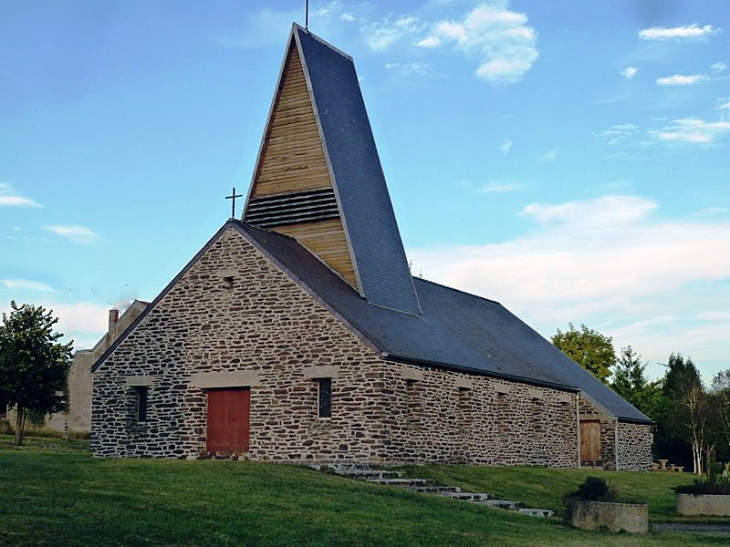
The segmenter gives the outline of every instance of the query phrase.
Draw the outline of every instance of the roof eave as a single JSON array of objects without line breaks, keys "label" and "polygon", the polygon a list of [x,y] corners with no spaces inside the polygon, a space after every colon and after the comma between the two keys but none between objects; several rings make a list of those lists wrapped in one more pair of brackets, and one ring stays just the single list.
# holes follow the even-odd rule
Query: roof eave
[{"label": "roof eave", "polygon": [[579,388],[536,379],[527,378],[498,372],[457,365],[450,363],[436,361],[393,354],[388,352],[384,352],[380,355],[385,359],[397,362],[422,365],[445,370],[450,370],[501,379],[515,382],[525,384],[554,389],[561,391],[575,393],[581,392]]}]

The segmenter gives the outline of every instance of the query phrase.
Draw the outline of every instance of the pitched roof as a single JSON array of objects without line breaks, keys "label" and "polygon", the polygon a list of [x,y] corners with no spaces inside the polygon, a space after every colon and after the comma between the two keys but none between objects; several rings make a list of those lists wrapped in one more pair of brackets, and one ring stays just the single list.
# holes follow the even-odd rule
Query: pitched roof
[{"label": "pitched roof", "polygon": [[241,223],[238,229],[288,274],[318,299],[383,356],[398,361],[417,363],[449,369],[480,374],[571,391],[581,391],[589,398],[621,421],[651,423],[650,419],[573,361],[499,303],[418,278],[413,278],[422,310],[420,317],[370,304],[292,238]]},{"label": "pitched roof", "polygon": [[[308,163],[291,164],[294,154],[287,155],[282,151],[277,158],[286,163],[290,173],[289,178],[267,183],[268,207],[275,199],[278,210],[289,207],[291,224],[304,215],[303,206],[293,210],[294,198],[307,203],[309,212],[315,209],[313,199],[326,199],[322,194],[312,195],[315,188],[326,189],[331,183],[356,279],[355,288],[370,303],[414,314],[421,312],[366,110],[352,58],[295,24],[292,28],[287,54],[262,144],[243,220],[255,224],[262,225],[252,209],[257,205],[259,176],[270,146],[277,147],[283,138],[272,142],[272,129],[280,112],[289,112],[290,102],[282,103],[282,93],[299,61],[304,75],[317,129],[330,177],[330,181],[310,182],[297,194],[295,186],[297,177],[312,170],[313,157]],[[303,127],[286,135],[287,139],[305,139],[296,150],[312,145],[313,133]],[[303,244],[327,264],[329,259],[302,239]],[[314,224],[311,216],[304,216],[308,228]],[[291,233],[276,226],[266,225],[275,231]],[[298,232],[292,231],[291,236],[301,240]],[[282,190],[277,194],[277,183]]]}]

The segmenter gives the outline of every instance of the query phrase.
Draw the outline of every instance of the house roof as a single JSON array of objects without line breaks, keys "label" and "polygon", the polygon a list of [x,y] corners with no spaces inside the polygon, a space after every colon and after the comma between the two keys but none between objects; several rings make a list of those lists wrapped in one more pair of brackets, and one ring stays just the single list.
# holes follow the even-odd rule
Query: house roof
[{"label": "house roof", "polygon": [[[362,296],[371,303],[413,314],[420,314],[420,308],[364,102],[354,64],[352,58],[294,23],[287,50],[295,46],[301,61],[331,178],[342,222]],[[242,218],[246,222],[251,200],[250,194]],[[277,106],[275,99],[267,126],[271,124],[272,115]],[[285,62],[280,79],[280,88],[287,66]],[[262,158],[260,153],[252,187]],[[267,143],[263,140],[262,151]]]},{"label": "house roof", "polygon": [[396,360],[485,375],[572,391],[579,391],[621,421],[651,423],[650,419],[577,364],[499,303],[418,278],[413,278],[423,314],[417,316],[371,304],[357,294],[350,286],[292,238],[241,223],[236,228],[286,272],[332,311],[384,357]]}]

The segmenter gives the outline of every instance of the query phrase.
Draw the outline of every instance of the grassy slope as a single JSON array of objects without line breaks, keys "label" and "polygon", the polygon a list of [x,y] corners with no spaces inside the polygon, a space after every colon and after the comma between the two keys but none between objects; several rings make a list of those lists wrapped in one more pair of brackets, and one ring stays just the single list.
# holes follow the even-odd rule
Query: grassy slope
[{"label": "grassy slope", "polygon": [[[49,545],[59,546],[154,545],[364,545],[556,545],[574,546],[619,545],[725,545],[726,538],[663,533],[646,537],[596,534],[567,529],[554,520],[536,519],[464,503],[389,488],[374,486],[295,467],[267,464],[206,461],[97,460],[74,448],[85,444],[59,444],[49,450],[16,450],[0,439],[0,499],[3,505],[0,546]],[[525,475],[538,471],[545,477],[526,478],[523,493],[534,489],[540,481],[555,485],[546,492],[550,493],[566,480],[574,487],[574,482],[563,477],[563,472],[522,469]],[[474,480],[480,473],[471,472],[469,480]],[[459,469],[445,467],[449,474]]]},{"label": "grassy slope", "polygon": [[682,522],[682,518],[677,516],[674,511],[674,494],[671,488],[680,484],[691,484],[695,476],[690,474],[668,473],[647,473],[613,472],[598,470],[573,469],[559,470],[544,468],[512,468],[461,466],[408,466],[403,469],[408,475],[436,479],[439,483],[458,485],[468,491],[484,491],[493,493],[500,498],[518,500],[532,507],[544,507],[556,511],[560,511],[563,495],[576,490],[578,485],[588,476],[597,476],[616,486],[620,497],[628,501],[645,502],[649,504],[650,518],[651,522]]}]

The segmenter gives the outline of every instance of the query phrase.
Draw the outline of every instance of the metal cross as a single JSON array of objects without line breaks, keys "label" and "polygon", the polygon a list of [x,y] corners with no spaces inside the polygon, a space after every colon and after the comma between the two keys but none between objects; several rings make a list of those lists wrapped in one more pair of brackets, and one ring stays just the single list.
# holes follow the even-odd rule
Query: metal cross
[{"label": "metal cross", "polygon": [[309,14],[309,0],[306,0],[305,5],[305,30],[308,30]]},{"label": "metal cross", "polygon": [[230,196],[226,196],[225,199],[231,199],[232,201],[232,209],[231,218],[235,218],[235,206],[236,198],[238,197],[242,197],[242,194],[236,194],[236,190],[233,186],[232,193]]}]

